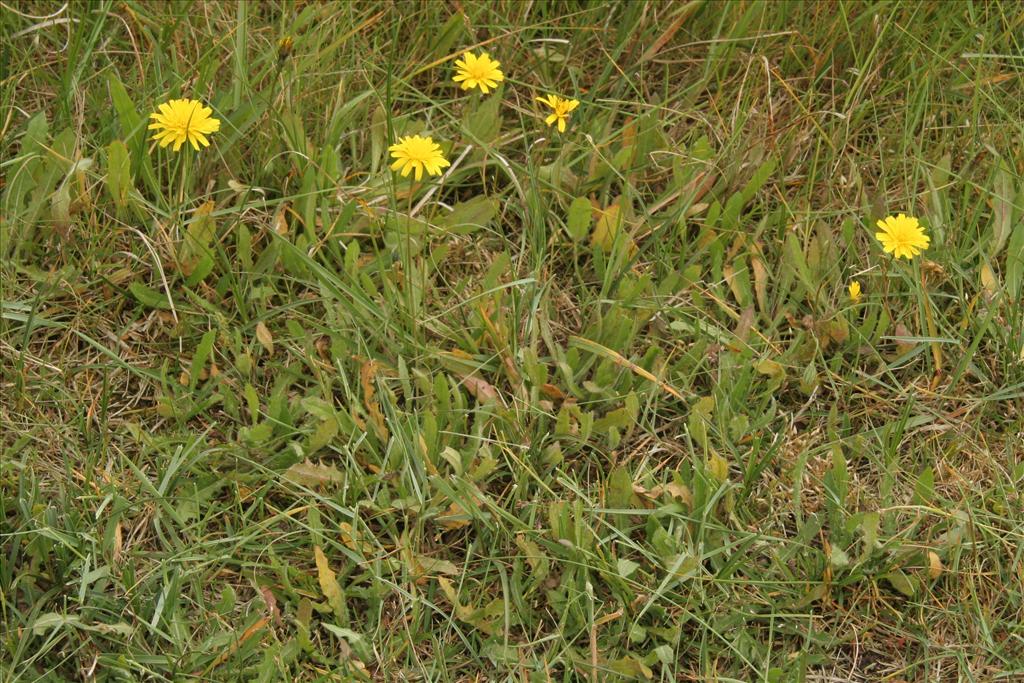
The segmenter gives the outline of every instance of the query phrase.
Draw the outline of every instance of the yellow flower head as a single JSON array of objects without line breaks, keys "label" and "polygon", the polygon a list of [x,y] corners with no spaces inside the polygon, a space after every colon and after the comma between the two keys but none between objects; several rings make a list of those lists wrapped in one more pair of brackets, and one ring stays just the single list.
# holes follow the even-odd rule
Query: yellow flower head
[{"label": "yellow flower head", "polygon": [[440,175],[442,168],[451,165],[444,157],[439,145],[433,141],[431,137],[422,137],[418,135],[401,137],[397,143],[390,146],[389,150],[395,161],[391,164],[391,169],[396,171],[400,170],[402,177],[407,177],[411,171],[415,170],[415,180],[419,181],[422,177],[424,169],[431,175]]},{"label": "yellow flower head", "polygon": [[566,128],[566,122],[570,113],[579,106],[579,101],[574,99],[564,99],[552,94],[544,97],[536,97],[537,100],[549,106],[554,112],[546,117],[545,123],[549,126],[557,122],[559,132],[564,132]]},{"label": "yellow flower head", "polygon": [[472,53],[466,53],[463,59],[456,60],[455,64],[457,73],[453,80],[457,83],[461,82],[461,89],[468,90],[478,86],[484,95],[491,89],[495,89],[498,83],[504,80],[504,75],[499,68],[500,62],[491,59],[487,53],[483,52],[478,56]]},{"label": "yellow flower head", "polygon": [[875,234],[886,253],[891,253],[897,258],[905,257],[909,260],[928,248],[930,240],[916,218],[900,213],[897,217],[890,216],[882,220],[877,220],[877,226],[882,231]]},{"label": "yellow flower head", "polygon": [[198,101],[189,99],[174,99],[158,106],[158,111],[149,115],[153,121],[147,128],[156,131],[151,139],[157,141],[163,148],[173,143],[175,152],[179,151],[184,143],[188,142],[198,151],[200,145],[209,146],[209,141],[206,136],[220,129],[220,120],[211,117],[212,110]]},{"label": "yellow flower head", "polygon": [[278,48],[278,59],[282,61],[286,59],[291,55],[294,48],[294,40],[292,36],[286,35],[279,39],[277,44]]},{"label": "yellow flower head", "polygon": [[848,289],[850,299],[853,303],[857,303],[861,298],[862,294],[862,290],[859,281],[854,280],[849,284]]}]

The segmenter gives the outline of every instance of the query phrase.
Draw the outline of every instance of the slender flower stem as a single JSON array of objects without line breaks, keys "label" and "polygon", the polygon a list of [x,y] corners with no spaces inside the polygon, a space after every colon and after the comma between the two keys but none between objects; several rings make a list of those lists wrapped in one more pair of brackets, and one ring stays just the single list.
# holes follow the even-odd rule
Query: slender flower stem
[{"label": "slender flower stem", "polygon": [[413,196],[412,185],[410,185],[408,196],[406,228],[405,233],[405,248],[403,256],[403,267],[404,285],[406,289],[407,305],[407,313],[412,324],[411,327],[418,341],[420,328],[416,321],[415,301],[413,289],[413,280],[412,235],[412,208]]},{"label": "slender flower stem", "polygon": [[941,350],[939,346],[937,329],[931,309],[927,288],[926,277],[915,260],[914,266],[919,278],[921,286],[921,297],[929,336],[933,338],[930,344],[933,358],[935,365],[935,374],[933,380],[933,386],[942,375],[942,359]]}]

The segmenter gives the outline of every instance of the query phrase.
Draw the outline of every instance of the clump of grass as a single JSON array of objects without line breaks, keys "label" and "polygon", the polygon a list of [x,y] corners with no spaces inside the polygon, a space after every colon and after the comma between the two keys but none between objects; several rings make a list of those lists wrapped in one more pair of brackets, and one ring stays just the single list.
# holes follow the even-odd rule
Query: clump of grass
[{"label": "clump of grass", "polygon": [[[1024,674],[1024,507],[1018,492],[1024,481],[1024,181],[1021,174],[1020,17],[1011,5],[538,3],[380,4],[125,4],[0,7],[4,35],[2,237],[0,536],[0,669],[6,679],[403,680],[1011,680]],[[208,103],[221,125],[203,152],[158,150],[145,129],[156,104],[185,97]],[[910,261],[893,261],[875,238],[876,220],[901,213],[918,217],[931,243]],[[390,169],[389,147],[410,136],[430,137],[447,163],[404,178]],[[504,73],[483,94],[454,83],[459,57],[486,52]]]}]

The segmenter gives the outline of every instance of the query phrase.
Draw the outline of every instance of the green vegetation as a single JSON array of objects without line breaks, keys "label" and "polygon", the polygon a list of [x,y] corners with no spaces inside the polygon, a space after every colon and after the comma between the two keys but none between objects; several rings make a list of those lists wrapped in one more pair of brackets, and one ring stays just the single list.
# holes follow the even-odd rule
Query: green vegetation
[{"label": "green vegetation", "polygon": [[[1024,16],[1017,2],[359,2],[1,2],[0,302],[0,679],[7,681],[872,681],[1019,681],[1024,679]],[[222,125],[205,150],[159,148],[147,139],[148,114],[173,96],[208,102]],[[406,134],[431,135],[452,165],[416,184],[389,171],[388,145]],[[919,258],[895,261],[875,240],[875,220],[900,212],[919,217],[932,242]],[[466,50],[489,51],[506,75],[495,93],[465,92],[452,82],[454,60]],[[581,101],[559,134],[536,97],[551,93]]]}]

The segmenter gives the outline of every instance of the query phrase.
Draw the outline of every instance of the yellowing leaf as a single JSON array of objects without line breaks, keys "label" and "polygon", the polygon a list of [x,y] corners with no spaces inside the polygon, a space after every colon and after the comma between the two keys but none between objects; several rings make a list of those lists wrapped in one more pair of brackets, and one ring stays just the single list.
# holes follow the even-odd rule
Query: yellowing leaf
[{"label": "yellowing leaf", "polygon": [[294,464],[284,472],[283,478],[291,483],[312,488],[318,488],[333,484],[342,483],[343,475],[336,467],[312,462],[307,458],[304,462]]},{"label": "yellowing leaf", "polygon": [[982,285],[989,297],[993,297],[997,295],[999,291],[999,283],[997,277],[991,267],[988,263],[983,263],[980,270],[980,277]]},{"label": "yellowing leaf", "polygon": [[520,533],[515,536],[515,541],[520,551],[525,558],[533,574],[533,578],[534,582],[542,580],[549,574],[549,560],[537,543],[525,537],[524,533]]},{"label": "yellowing leaf", "polygon": [[371,360],[362,365],[360,371],[360,380],[364,395],[364,404],[370,416],[373,427],[378,437],[383,441],[387,441],[389,435],[384,416],[375,397],[374,377],[377,371],[377,363]]},{"label": "yellowing leaf", "polygon": [[674,481],[664,484],[660,484],[655,486],[648,490],[640,486],[634,484],[633,490],[637,493],[655,499],[662,497],[664,494],[668,494],[671,498],[687,505],[692,505],[692,494],[689,488],[684,484]]},{"label": "yellowing leaf", "polygon": [[758,373],[772,378],[773,379],[781,381],[785,374],[785,368],[779,363],[769,359],[765,359],[760,361],[755,365],[755,369]]},{"label": "yellowing leaf", "polygon": [[470,517],[466,510],[457,502],[453,501],[443,514],[439,515],[436,519],[437,523],[446,529],[453,530],[465,527],[470,524]]},{"label": "yellowing leaf", "polygon": [[710,474],[719,482],[723,483],[728,480],[729,470],[729,466],[727,461],[721,456],[717,454],[712,454],[707,463],[707,467]]},{"label": "yellowing leaf", "polygon": [[264,323],[261,321],[256,324],[255,331],[256,337],[259,342],[269,354],[273,354],[274,350],[274,343],[272,334]]},{"label": "yellowing leaf", "polygon": [[287,236],[289,229],[289,225],[286,216],[287,206],[283,206],[273,217],[273,228],[276,233],[281,236]]},{"label": "yellowing leaf", "polygon": [[505,610],[505,602],[501,599],[494,599],[486,605],[480,608],[474,608],[460,603],[456,590],[451,582],[443,576],[438,576],[437,581],[446,597],[453,606],[457,618],[475,627],[488,635],[492,635],[500,630]]},{"label": "yellowing leaf", "polygon": [[482,403],[487,404],[503,404],[500,395],[493,385],[478,377],[472,375],[468,375],[463,378],[463,383],[466,387],[468,391]]},{"label": "yellowing leaf", "polygon": [[417,577],[421,577],[427,575],[438,575],[443,574],[453,576],[460,574],[459,569],[451,562],[447,560],[421,555],[412,555],[413,564],[412,573]]},{"label": "yellowing leaf", "polygon": [[933,551],[928,551],[929,569],[929,575],[932,580],[937,579],[941,574],[943,570],[943,565],[939,556]]},{"label": "yellowing leaf", "polygon": [[769,315],[767,300],[767,287],[768,275],[767,270],[763,262],[759,256],[755,255],[751,257],[751,270],[753,271],[755,294],[758,306],[762,314]]},{"label": "yellowing leaf", "polygon": [[329,563],[320,546],[314,546],[314,556],[318,573],[318,579],[321,590],[329,605],[338,613],[344,611],[344,596],[341,588],[337,581],[336,574],[330,567]]},{"label": "yellowing leaf", "polygon": [[599,247],[606,252],[611,252],[617,235],[621,227],[623,220],[620,204],[613,204],[602,211],[591,236],[591,241],[592,245]]},{"label": "yellowing leaf", "polygon": [[346,522],[339,522],[339,528],[340,536],[343,544],[347,547],[360,553],[366,556],[373,554],[374,549],[372,544],[360,538],[357,538],[356,533],[352,525]]},{"label": "yellowing leaf", "polygon": [[446,597],[455,609],[455,613],[458,618],[466,622],[472,615],[474,609],[461,605],[456,591],[451,581],[443,576],[437,576],[438,583]]}]

